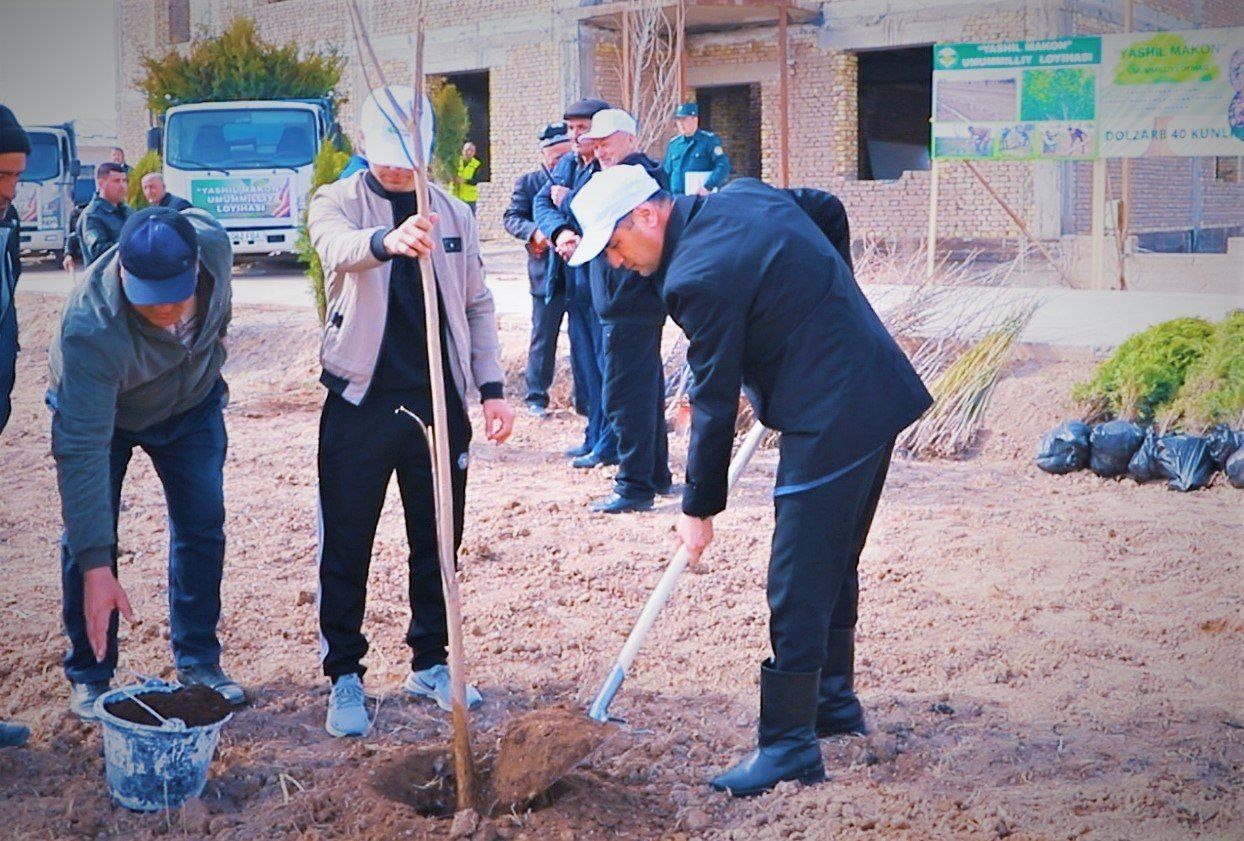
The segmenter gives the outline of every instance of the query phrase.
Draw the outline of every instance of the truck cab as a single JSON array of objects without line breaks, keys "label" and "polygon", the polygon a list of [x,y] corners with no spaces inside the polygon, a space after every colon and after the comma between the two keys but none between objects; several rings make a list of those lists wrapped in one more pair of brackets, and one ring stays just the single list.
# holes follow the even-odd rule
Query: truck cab
[{"label": "truck cab", "polygon": [[23,252],[42,252],[60,255],[65,247],[69,220],[74,207],[74,183],[80,171],[73,124],[67,123],[58,125],[30,126],[26,130],[31,146],[26,168],[20,177],[14,203],[21,227],[20,245]]},{"label": "truck cab", "polygon": [[211,213],[227,231],[236,255],[286,255],[294,253],[302,206],[311,185],[314,160],[321,142],[335,129],[328,100],[267,100],[194,103],[172,107],[166,112],[162,138],[163,175],[168,191]]}]

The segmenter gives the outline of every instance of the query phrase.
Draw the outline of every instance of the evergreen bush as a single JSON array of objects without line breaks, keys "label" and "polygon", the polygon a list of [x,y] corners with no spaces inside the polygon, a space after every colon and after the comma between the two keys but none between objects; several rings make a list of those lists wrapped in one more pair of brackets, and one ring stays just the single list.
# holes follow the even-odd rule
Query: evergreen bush
[{"label": "evergreen bush", "polygon": [[162,161],[158,150],[149,150],[131,167],[128,178],[126,202],[132,210],[137,210],[147,207],[149,203],[142,191],[141,184],[143,176],[151,172],[162,172]]},{"label": "evergreen bush", "polygon": [[1192,433],[1201,433],[1222,422],[1238,429],[1244,427],[1244,310],[1235,310],[1223,321],[1215,325],[1211,346],[1188,370],[1183,384],[1175,398],[1161,413],[1160,418],[1163,427],[1180,429]]},{"label": "evergreen bush", "polygon": [[323,324],[326,316],[326,296],[324,270],[319,257],[312,245],[307,226],[307,212],[311,197],[320,186],[336,181],[347,164],[351,155],[347,152],[338,150],[330,140],[324,140],[315,158],[311,187],[302,206],[298,237],[295,246],[299,259],[306,267],[306,272],[310,280],[320,323]]}]

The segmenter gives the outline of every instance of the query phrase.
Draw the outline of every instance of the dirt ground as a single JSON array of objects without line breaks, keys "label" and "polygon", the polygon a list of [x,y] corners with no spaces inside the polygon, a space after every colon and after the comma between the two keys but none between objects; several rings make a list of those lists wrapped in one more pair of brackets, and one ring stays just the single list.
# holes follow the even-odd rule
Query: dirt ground
[{"label": "dirt ground", "polygon": [[[759,661],[768,654],[764,584],[775,452],[762,450],[721,517],[708,573],[684,577],[612,709],[628,723],[560,784],[545,807],[482,822],[473,839],[792,838],[1238,839],[1244,835],[1244,624],[1240,493],[1221,483],[1188,495],[1080,474],[1057,478],[1037,472],[1030,457],[1041,432],[1065,416],[1067,387],[1089,370],[1085,362],[1016,362],[999,385],[979,452],[964,462],[895,463],[863,561],[857,685],[873,728],[869,736],[823,742],[829,781],[814,788],[788,784],[745,802],[709,791],[704,782],[753,747]],[[172,813],[140,816],[111,805],[104,785],[100,730],[67,714],[58,605],[59,504],[48,440],[45,349],[62,298],[18,295],[24,333],[13,419],[0,442],[0,715],[32,725],[30,746],[0,752],[0,837],[428,838],[449,836],[450,820],[421,816],[405,803],[419,749],[449,742],[449,716],[400,692],[406,668],[405,541],[395,489],[383,515],[372,570],[366,627],[372,643],[366,684],[378,708],[377,727],[362,740],[334,740],[322,730],[327,693],[317,657],[315,441],[319,402],[313,316],[308,310],[239,309],[231,336],[227,535],[222,662],[255,699],[226,725],[203,797]],[[656,513],[607,517],[584,509],[608,490],[609,470],[574,471],[559,454],[582,432],[580,419],[565,412],[542,422],[523,416],[509,445],[474,444],[461,575],[470,673],[488,701],[472,718],[476,751],[487,759],[513,715],[554,704],[584,705],[591,699],[667,559],[676,500],[666,498]],[[121,513],[121,576],[142,623],[122,630],[123,667],[171,677],[167,646],[166,533],[162,496],[147,459],[133,461]],[[501,324],[511,371],[524,352],[526,323]],[[673,458],[680,469],[686,442],[676,437]]]}]

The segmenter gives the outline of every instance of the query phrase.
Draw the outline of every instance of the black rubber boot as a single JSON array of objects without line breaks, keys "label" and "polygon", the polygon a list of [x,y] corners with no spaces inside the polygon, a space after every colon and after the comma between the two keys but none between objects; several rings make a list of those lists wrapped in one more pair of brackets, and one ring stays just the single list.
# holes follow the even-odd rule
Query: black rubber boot
[{"label": "black rubber boot", "polygon": [[821,673],[816,720],[816,737],[823,738],[838,735],[864,735],[867,731],[862,708],[853,688],[854,650],[854,629],[830,629],[827,656]]},{"label": "black rubber boot", "polygon": [[824,765],[814,730],[819,672],[802,673],[782,672],[771,668],[772,661],[766,661],[761,668],[760,695],[760,719],[758,729],[758,747],[742,761],[709,782],[712,789],[729,792],[735,797],[745,797],[761,794],[783,781],[797,780],[804,783],[815,783],[825,779]]}]

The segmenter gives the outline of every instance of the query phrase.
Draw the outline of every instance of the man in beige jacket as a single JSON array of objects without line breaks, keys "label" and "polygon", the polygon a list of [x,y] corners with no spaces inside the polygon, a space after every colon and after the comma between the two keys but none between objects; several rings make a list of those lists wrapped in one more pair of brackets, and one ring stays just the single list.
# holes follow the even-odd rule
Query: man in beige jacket
[{"label": "man in beige jacket", "polygon": [[[370,729],[361,681],[368,644],[362,630],[368,570],[377,523],[390,479],[396,471],[409,541],[409,597],[412,614],[406,640],[412,651],[412,671],[403,688],[412,695],[430,698],[449,711],[446,616],[437,557],[432,472],[428,448],[414,421],[394,411],[402,405],[430,423],[432,402],[419,257],[430,255],[438,291],[453,484],[455,547],[461,540],[468,455],[471,430],[465,400],[473,385],[481,395],[486,438],[501,444],[510,434],[515,414],[504,399],[493,300],[484,280],[476,223],[468,207],[438,187],[430,186],[431,214],[416,214],[414,145],[405,118],[415,99],[412,88],[394,86],[372,92],[361,110],[362,145],[368,168],[318,190],[310,202],[308,221],[311,240],[324,266],[328,302],[321,355],[323,383],[328,390],[320,421],[318,466],[320,499],[319,610],[323,672],[333,681],[325,729],[334,736],[361,736]],[[421,130],[426,161],[432,132],[431,108],[425,97]],[[468,705],[482,701],[475,687],[468,687]]]}]

